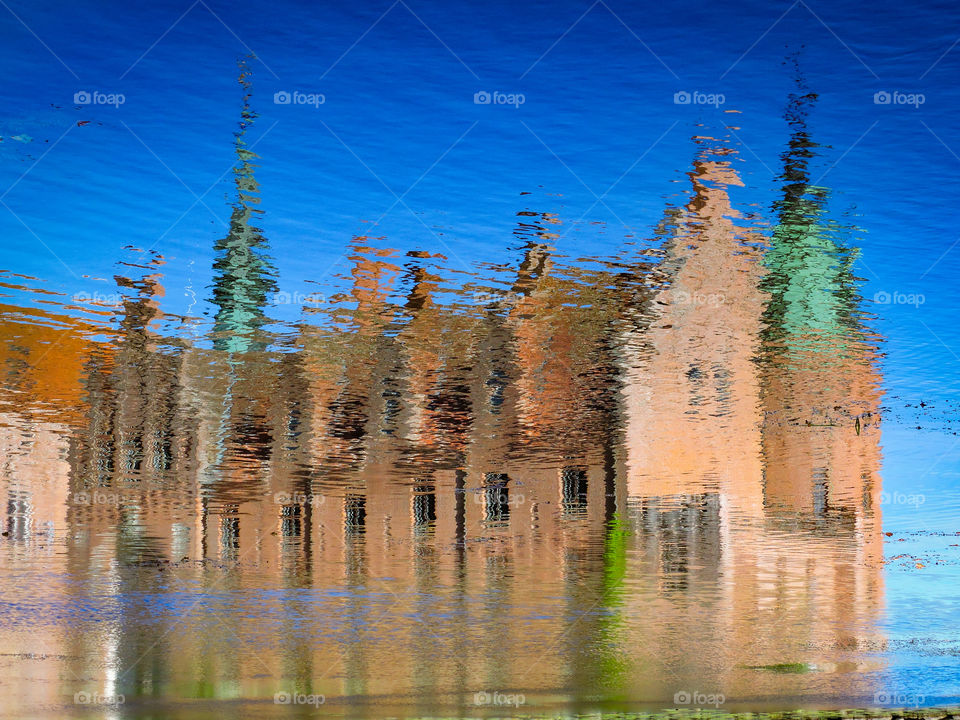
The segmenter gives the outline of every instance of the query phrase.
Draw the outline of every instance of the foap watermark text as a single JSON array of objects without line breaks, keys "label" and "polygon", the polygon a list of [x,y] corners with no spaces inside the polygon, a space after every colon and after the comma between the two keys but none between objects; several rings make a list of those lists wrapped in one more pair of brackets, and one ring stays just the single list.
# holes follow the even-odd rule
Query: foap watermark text
[{"label": "foap watermark text", "polygon": [[673,102],[677,105],[711,105],[715,107],[725,104],[725,95],[718,93],[707,93],[696,91],[679,91],[673,94]]},{"label": "foap watermark text", "polygon": [[318,93],[306,93],[296,90],[292,91],[279,91],[274,94],[274,104],[279,105],[308,105],[317,108],[326,102],[325,95]]},{"label": "foap watermark text", "polygon": [[126,99],[124,94],[120,93],[106,93],[98,91],[92,91],[82,90],[74,93],[73,100],[76,105],[111,105],[116,108],[125,103]]},{"label": "foap watermark text", "polygon": [[474,694],[474,705],[479,706],[507,706],[518,707],[526,702],[525,696],[521,693],[504,693],[497,691],[479,691]]},{"label": "foap watermark text", "polygon": [[674,702],[677,707],[682,706],[704,707],[709,706],[718,707],[724,704],[725,700],[725,695],[718,693],[704,693],[696,690],[692,691],[682,690],[674,694]]},{"label": "foap watermark text", "polygon": [[525,95],[521,93],[505,93],[498,91],[489,92],[487,91],[479,91],[474,94],[473,98],[474,104],[481,105],[508,105],[518,109],[520,105],[525,104],[526,100]]},{"label": "foap watermark text", "polygon": [[903,105],[910,105],[916,108],[925,103],[925,95],[921,93],[905,93],[898,91],[879,91],[874,94],[873,99],[874,104],[879,105],[892,105],[896,106]]}]

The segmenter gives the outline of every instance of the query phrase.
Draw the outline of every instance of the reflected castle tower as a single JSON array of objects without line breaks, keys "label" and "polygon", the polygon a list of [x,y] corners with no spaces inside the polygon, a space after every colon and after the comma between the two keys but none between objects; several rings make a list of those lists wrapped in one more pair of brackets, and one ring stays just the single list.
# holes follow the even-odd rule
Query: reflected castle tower
[{"label": "reflected castle tower", "polygon": [[276,292],[276,272],[267,254],[268,243],[257,223],[264,213],[259,207],[259,186],[254,176],[256,154],[248,148],[245,136],[257,116],[251,107],[251,72],[245,60],[240,62],[239,83],[244,91],[241,119],[234,143],[237,162],[233,171],[237,195],[226,236],[215,244],[215,250],[218,256],[213,265],[216,274],[213,291],[213,302],[218,308],[214,325],[214,345],[216,349],[239,353],[266,349],[266,340],[260,336],[260,329],[267,321],[265,310],[269,293]]},{"label": "reflected castle tower", "polygon": [[755,516],[761,509],[759,379],[753,360],[759,348],[760,317],[765,299],[758,287],[762,271],[760,260],[764,239],[757,228],[742,229],[734,223],[741,215],[732,207],[728,188],[743,185],[732,164],[739,154],[715,139],[700,137],[694,139],[701,148],[690,174],[694,195],[679,213],[670,213],[668,224],[672,230],[664,242],[660,273],[665,281],[653,301],[653,319],[648,327],[626,339],[629,360],[625,375],[624,395],[629,493],[644,496],[683,495],[721,492],[731,497],[736,511]]},{"label": "reflected castle tower", "polygon": [[857,250],[843,245],[838,237],[843,230],[827,218],[828,189],[811,182],[809,167],[817,146],[810,138],[806,119],[817,98],[799,82],[798,91],[791,96],[786,116],[792,130],[788,148],[783,155],[783,196],[774,206],[778,221],[763,263],[768,270],[761,287],[770,295],[763,317],[761,368],[763,372],[765,496],[768,507],[811,512],[820,517],[842,506],[858,517],[875,513],[879,491],[879,376],[875,367],[876,348],[862,320],[853,265]]},{"label": "reflected castle tower", "polygon": [[[664,600],[653,621],[643,620],[630,631],[643,638],[652,656],[684,664],[692,681],[711,676],[711,663],[689,662],[691,654],[740,670],[712,680],[729,696],[783,693],[783,684],[749,668],[805,657],[815,646],[826,683],[842,695],[868,693],[850,684],[849,669],[867,670],[856,650],[884,644],[876,625],[882,605],[882,552],[876,498],[880,460],[876,420],[878,378],[865,327],[859,321],[850,254],[833,239],[823,203],[827,190],[810,186],[806,169],[812,146],[804,120],[811,95],[793,97],[787,116],[793,131],[784,159],[785,199],[776,205],[778,224],[768,241],[756,230],[737,228],[727,189],[741,183],[726,161],[735,154],[711,142],[695,161],[693,198],[673,220],[678,230],[664,246],[663,270],[669,283],[657,299],[658,317],[644,337],[628,338],[627,347],[644,349],[625,358],[624,396],[630,525],[652,529],[635,541],[640,556],[627,562],[626,574],[646,583],[656,577],[656,594]],[[699,629],[680,657],[661,628],[675,624]],[[679,677],[650,678],[644,695],[667,694]],[[690,599],[714,597],[708,619]],[[627,602],[645,619],[640,593]]]}]

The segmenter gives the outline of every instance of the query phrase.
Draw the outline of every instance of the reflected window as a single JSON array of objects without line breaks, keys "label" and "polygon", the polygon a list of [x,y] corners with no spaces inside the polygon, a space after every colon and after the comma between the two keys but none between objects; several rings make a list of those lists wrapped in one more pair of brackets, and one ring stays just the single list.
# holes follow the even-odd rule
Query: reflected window
[{"label": "reflected window", "polygon": [[822,517],[826,515],[829,509],[828,494],[828,480],[826,468],[819,468],[814,471],[813,480],[813,491],[812,496],[813,512],[816,517]]},{"label": "reflected window", "polygon": [[561,498],[563,513],[568,514],[581,514],[586,512],[587,502],[587,470],[582,467],[567,467],[562,470],[561,477]]},{"label": "reflected window", "polygon": [[489,473],[485,474],[484,493],[485,521],[489,523],[505,523],[509,521],[510,510],[509,501],[508,475],[504,473]]},{"label": "reflected window", "polygon": [[301,519],[302,513],[302,509],[300,505],[284,505],[281,510],[281,533],[284,538],[297,538],[301,537],[302,531],[302,523]]},{"label": "reflected window", "polygon": [[501,370],[494,370],[491,374],[491,378],[487,380],[486,384],[489,389],[489,404],[491,412],[495,414],[499,413],[500,409],[504,402],[504,392],[507,382],[507,378],[506,373]]},{"label": "reflected window", "polygon": [[436,497],[431,485],[424,488],[413,497],[413,521],[415,528],[422,529],[428,528],[435,524],[436,518]]},{"label": "reflected window", "polygon": [[645,511],[648,527],[655,537],[659,548],[660,587],[665,592],[680,592],[689,590],[694,579],[691,575],[701,578],[704,573],[715,573],[721,565],[720,518],[720,501],[717,492],[696,495],[655,498]]},{"label": "reflected window", "polygon": [[224,558],[236,558],[239,550],[239,538],[240,532],[239,517],[237,517],[238,510],[237,506],[228,506],[225,510],[220,522],[220,539],[221,553]]},{"label": "reflected window", "polygon": [[7,504],[7,524],[6,529],[11,539],[18,540],[24,540],[28,533],[28,527],[32,513],[29,493],[17,491],[10,491]]},{"label": "reflected window", "polygon": [[349,495],[345,499],[344,503],[345,519],[345,530],[348,535],[361,533],[364,532],[366,516],[365,503],[365,499],[363,496]]}]

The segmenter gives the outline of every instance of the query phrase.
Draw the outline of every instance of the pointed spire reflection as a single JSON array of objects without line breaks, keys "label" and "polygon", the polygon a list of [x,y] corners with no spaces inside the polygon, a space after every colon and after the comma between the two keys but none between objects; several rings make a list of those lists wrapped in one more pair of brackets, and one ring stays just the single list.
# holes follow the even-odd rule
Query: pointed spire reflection
[{"label": "pointed spire reflection", "polygon": [[797,90],[790,97],[785,116],[792,132],[783,156],[782,195],[774,205],[777,221],[764,262],[767,272],[760,286],[770,295],[763,314],[762,349],[759,357],[763,375],[765,487],[767,505],[809,511],[821,516],[844,509],[858,517],[876,511],[872,499],[879,491],[878,409],[880,380],[876,367],[876,337],[864,324],[858,280],[852,269],[858,251],[843,240],[852,231],[829,218],[830,189],[811,181],[811,166],[818,155],[807,121],[817,99],[797,69]]},{"label": "pointed spire reflection", "polygon": [[234,143],[237,162],[233,170],[236,197],[227,235],[214,245],[217,256],[213,266],[216,273],[213,289],[213,302],[218,307],[213,330],[214,348],[234,353],[263,350],[268,343],[259,330],[267,321],[265,310],[270,293],[276,292],[276,272],[267,253],[270,247],[259,226],[264,213],[260,208],[259,185],[255,178],[255,161],[258,157],[248,146],[246,135],[258,115],[251,107],[252,85],[250,69],[245,58],[239,63],[240,71],[238,81],[244,91],[241,119]]}]

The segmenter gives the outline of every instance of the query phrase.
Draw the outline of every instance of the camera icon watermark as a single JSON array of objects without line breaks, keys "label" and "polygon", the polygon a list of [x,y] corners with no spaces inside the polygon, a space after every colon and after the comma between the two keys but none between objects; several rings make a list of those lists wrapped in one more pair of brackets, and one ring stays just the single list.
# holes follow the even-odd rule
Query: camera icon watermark
[{"label": "camera icon watermark", "polygon": [[505,488],[495,487],[486,487],[478,489],[474,494],[474,502],[489,507],[516,507],[524,504],[526,500],[525,496],[521,493],[516,493],[510,494]]},{"label": "camera icon watermark", "polygon": [[674,698],[674,702],[677,707],[682,706],[688,706],[701,707],[712,706],[716,708],[725,703],[725,695],[717,693],[707,694],[696,690],[692,691],[681,690],[675,693]]},{"label": "camera icon watermark", "polygon": [[326,296],[320,293],[313,293],[309,294],[294,292],[279,291],[273,294],[273,303],[277,305],[290,305],[305,306],[309,305],[318,306],[326,304],[327,300]]},{"label": "camera icon watermark", "polygon": [[77,292],[72,297],[73,302],[77,302],[116,307],[121,305],[123,301],[122,296],[118,293],[102,293],[96,292],[92,293],[84,292]]},{"label": "camera icon watermark", "polygon": [[105,695],[97,692],[81,691],[74,694],[73,698],[74,704],[81,705],[121,705],[125,703],[125,697],[123,694],[111,695]]},{"label": "camera icon watermark", "polygon": [[306,93],[296,90],[292,91],[279,91],[274,94],[273,99],[275,105],[309,105],[317,108],[326,102],[325,95],[318,93]]},{"label": "camera icon watermark", "polygon": [[925,495],[921,494],[909,494],[898,492],[881,491],[878,502],[882,505],[911,505],[917,508],[925,503]]},{"label": "camera icon watermark", "polygon": [[318,707],[325,703],[325,696],[321,694],[308,694],[296,692],[291,692],[281,691],[274,694],[274,704],[283,705],[304,705]]},{"label": "camera icon watermark", "polygon": [[698,91],[679,91],[673,94],[673,102],[677,105],[711,105],[718,108],[721,105],[725,104],[725,95],[718,93],[705,93]]},{"label": "camera icon watermark", "polygon": [[897,291],[890,292],[884,291],[878,291],[873,297],[873,301],[878,304],[889,305],[889,304],[898,305],[912,305],[917,308],[925,303],[925,295],[918,293],[905,293]]},{"label": "camera icon watermark", "polygon": [[878,706],[909,707],[919,707],[925,704],[926,700],[925,696],[920,694],[910,692],[890,691],[877,691],[874,696],[874,703]]},{"label": "camera icon watermark", "polygon": [[504,292],[482,291],[478,291],[471,294],[470,296],[474,304],[481,305],[486,305],[499,304],[512,306],[518,304],[523,297],[520,293],[510,291]]},{"label": "camera icon watermark", "polygon": [[325,503],[326,499],[324,495],[320,494],[311,494],[294,492],[290,493],[286,492],[277,492],[274,496],[274,503],[280,505],[286,506],[291,505],[299,505],[303,506],[308,505],[315,507],[319,506]]},{"label": "camera icon watermark", "polygon": [[121,93],[105,93],[98,91],[92,91],[82,90],[74,93],[73,98],[74,104],[79,105],[111,105],[116,108],[125,103],[125,95]]},{"label": "camera icon watermark", "polygon": [[921,93],[905,93],[898,91],[879,91],[874,94],[873,99],[874,104],[879,105],[911,105],[916,108],[925,103],[925,95]]},{"label": "camera icon watermark", "polygon": [[497,91],[491,92],[483,91],[474,92],[473,101],[475,105],[510,105],[517,109],[526,102],[525,94],[519,93],[505,93]]},{"label": "camera icon watermark", "polygon": [[80,505],[84,506],[95,505],[103,505],[120,506],[120,496],[116,493],[108,493],[96,490],[94,491],[81,491],[71,493],[71,498],[74,505]]},{"label": "camera icon watermark", "polygon": [[672,289],[667,292],[668,298],[672,304],[679,305],[690,305],[718,307],[724,304],[726,300],[725,295],[721,293],[717,293],[689,292],[684,290]]},{"label": "camera icon watermark", "polygon": [[507,706],[518,707],[526,703],[525,695],[521,693],[504,693],[497,691],[479,691],[474,694],[473,702],[475,706],[493,706],[500,707]]}]

